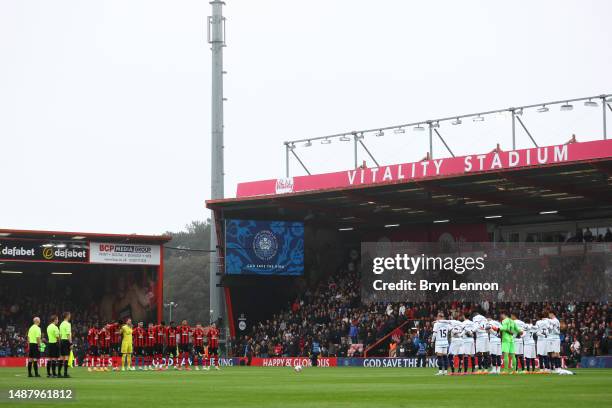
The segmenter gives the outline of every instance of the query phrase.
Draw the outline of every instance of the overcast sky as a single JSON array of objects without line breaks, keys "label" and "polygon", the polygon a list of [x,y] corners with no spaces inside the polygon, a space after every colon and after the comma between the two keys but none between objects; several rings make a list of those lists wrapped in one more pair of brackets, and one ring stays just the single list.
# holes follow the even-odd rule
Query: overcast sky
[{"label": "overcast sky", "polygon": [[[226,0],[227,34],[225,61],[226,196],[235,196],[236,182],[279,177],[284,173],[283,141],[478,111],[612,92],[612,1],[510,1],[306,0]],[[142,0],[94,1],[72,0],[0,0],[0,227],[9,228],[124,233],[156,233],[180,229],[188,222],[210,216],[203,203],[210,195],[210,53],[205,34],[205,21],[211,10],[207,0]],[[526,113],[524,119],[540,145],[565,142],[575,132],[581,141],[602,138],[601,110],[577,105],[573,112]],[[510,148],[509,117],[500,115],[477,124],[467,121],[460,127],[444,126],[440,129],[455,154],[488,152],[498,143]],[[365,139],[381,165],[419,160],[427,150],[427,133],[408,131],[403,135],[388,134]],[[312,172],[341,171],[353,166],[351,144],[338,143],[296,150]],[[519,133],[519,147],[530,147],[526,134]],[[436,141],[434,155],[447,156],[442,145]],[[294,162],[291,175],[304,174]],[[612,112],[608,117],[612,134]]]}]

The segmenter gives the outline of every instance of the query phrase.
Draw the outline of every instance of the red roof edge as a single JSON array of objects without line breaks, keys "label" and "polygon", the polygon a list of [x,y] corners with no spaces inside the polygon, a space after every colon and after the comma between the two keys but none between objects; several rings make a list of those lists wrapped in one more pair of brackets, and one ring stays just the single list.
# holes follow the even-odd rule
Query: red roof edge
[{"label": "red roof edge", "polygon": [[108,239],[113,240],[122,239],[128,241],[166,243],[172,239],[172,237],[168,235],[150,235],[128,234],[93,233],[89,232],[52,231],[36,230],[4,229],[0,229],[0,234],[10,234],[11,238],[22,236],[39,236],[44,237],[56,235],[69,237],[82,236],[89,240],[94,239],[101,240]]}]

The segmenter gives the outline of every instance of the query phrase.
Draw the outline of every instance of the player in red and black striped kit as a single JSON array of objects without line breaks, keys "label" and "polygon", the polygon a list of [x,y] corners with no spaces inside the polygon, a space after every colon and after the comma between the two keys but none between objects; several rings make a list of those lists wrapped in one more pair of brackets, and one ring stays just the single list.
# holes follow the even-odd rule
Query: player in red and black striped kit
[{"label": "player in red and black striped kit", "polygon": [[146,345],[145,350],[146,354],[145,361],[145,370],[152,370],[154,365],[153,360],[155,352],[155,347],[157,340],[157,331],[153,323],[149,323],[146,333]]},{"label": "player in red and black striped kit", "polygon": [[205,362],[204,343],[205,331],[201,324],[202,323],[197,323],[193,331],[194,356],[193,364],[196,370],[199,370],[198,361],[204,370],[205,369],[204,362]]},{"label": "player in red and black striped kit", "polygon": [[[166,329],[166,354],[168,358],[177,356],[177,340],[176,342],[177,329],[174,322],[170,322],[170,325]],[[177,368],[177,362],[175,357],[174,363],[174,367]]]},{"label": "player in red and black striped kit", "polygon": [[135,367],[139,368],[140,370],[144,370],[145,351],[145,344],[146,334],[143,322],[139,322],[137,327],[133,329],[132,336],[133,338],[134,352],[136,360],[135,363]]},{"label": "player in red and black striped kit", "polygon": [[99,364],[99,350],[98,346],[99,332],[97,328],[91,327],[88,331],[87,337],[88,347],[86,357],[89,362],[88,371],[92,371],[92,367],[95,367],[96,371],[98,365],[95,360],[98,359]]},{"label": "player in red and black striped kit", "polygon": [[122,326],[121,322],[117,322],[112,324],[111,325],[111,344],[112,350],[117,356],[121,354],[121,326]]},{"label": "player in red and black striped kit", "polygon": [[184,365],[186,370],[190,370],[189,366],[190,346],[190,335],[192,330],[190,326],[188,325],[187,320],[183,320],[180,326],[177,327],[177,331],[179,335],[178,348],[179,346],[179,354],[178,356],[181,368]]},{"label": "player in red and black striped kit", "polygon": [[212,323],[208,330],[207,334],[208,340],[208,351],[210,358],[210,365],[214,365],[215,369],[219,370],[218,352],[219,342],[219,331],[217,328],[215,323]]},{"label": "player in red and black striped kit", "polygon": [[159,363],[159,369],[162,369],[162,360],[164,356],[164,345],[166,341],[166,330],[165,323],[163,320],[159,325],[155,326],[156,332],[156,337],[155,352],[154,357]]},{"label": "player in red and black striped kit", "polygon": [[100,356],[104,359],[105,363],[101,366],[103,371],[107,371],[107,367],[108,363],[111,353],[111,329],[110,324],[106,324],[99,332],[98,337],[98,347]]}]

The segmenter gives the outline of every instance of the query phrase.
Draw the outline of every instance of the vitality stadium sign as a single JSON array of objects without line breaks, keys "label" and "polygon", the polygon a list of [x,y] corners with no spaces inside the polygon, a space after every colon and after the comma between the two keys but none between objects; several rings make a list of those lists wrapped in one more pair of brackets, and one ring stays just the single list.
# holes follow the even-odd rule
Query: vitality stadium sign
[{"label": "vitality stadium sign", "polygon": [[324,189],[341,188],[391,183],[399,183],[443,177],[536,167],[542,167],[612,157],[612,139],[586,142],[508,151],[495,151],[485,154],[477,154],[460,157],[444,158],[369,168],[362,168],[332,173],[242,183],[238,184],[237,197],[243,197],[278,194]]},{"label": "vitality stadium sign", "polygon": [[51,241],[0,239],[0,260],[13,261],[63,262],[73,262],[84,263],[88,262],[88,249],[86,245],[82,244],[73,244]]}]

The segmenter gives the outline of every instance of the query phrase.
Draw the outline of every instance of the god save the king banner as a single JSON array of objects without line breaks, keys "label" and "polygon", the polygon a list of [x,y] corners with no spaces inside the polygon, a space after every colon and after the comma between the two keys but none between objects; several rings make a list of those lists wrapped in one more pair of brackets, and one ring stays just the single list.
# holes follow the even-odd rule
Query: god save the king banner
[{"label": "god save the king banner", "polygon": [[405,182],[447,176],[543,166],[568,163],[612,157],[612,140],[593,141],[509,151],[494,151],[489,153],[450,158],[444,158],[408,163],[306,176],[239,183],[237,189],[237,198],[244,197],[278,194],[355,186]]}]

